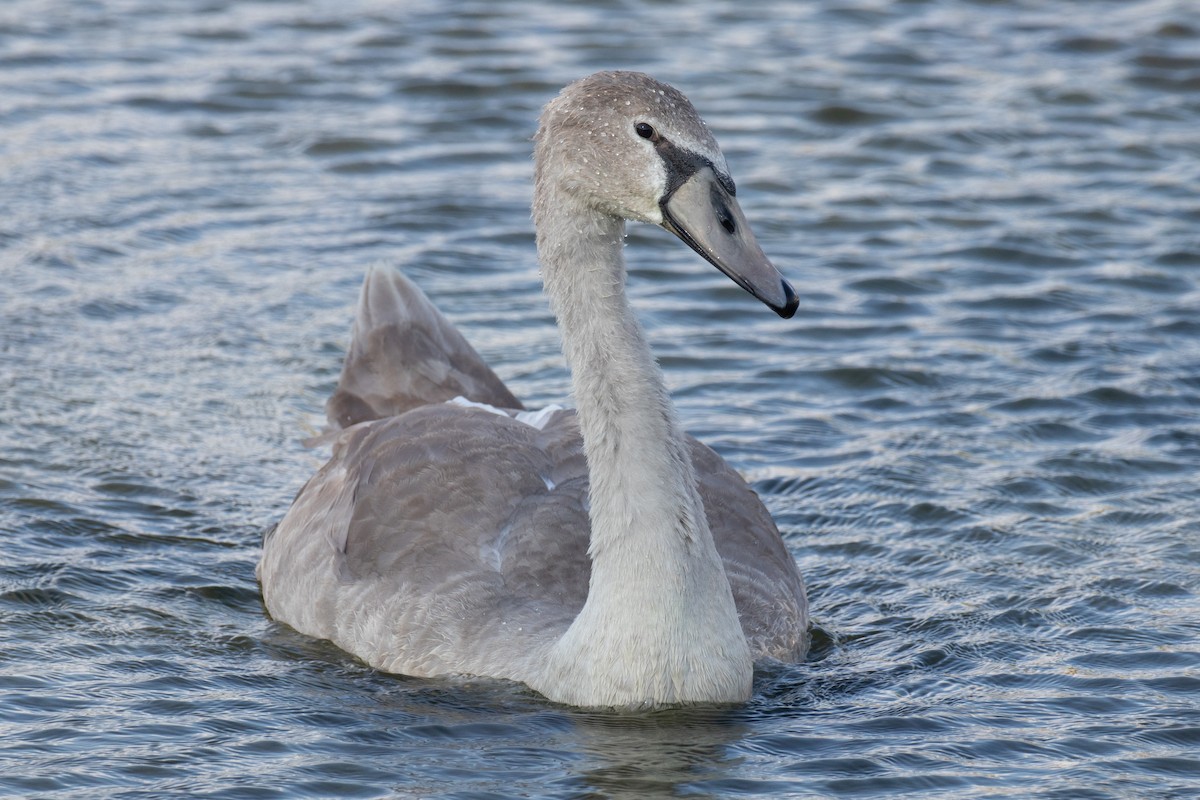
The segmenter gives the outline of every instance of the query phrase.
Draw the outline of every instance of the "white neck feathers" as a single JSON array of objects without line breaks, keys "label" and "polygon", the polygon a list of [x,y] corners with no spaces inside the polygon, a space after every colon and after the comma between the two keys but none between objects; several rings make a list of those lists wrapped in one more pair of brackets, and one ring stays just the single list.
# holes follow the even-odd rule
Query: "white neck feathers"
[{"label": "white neck feathers", "polygon": [[543,685],[534,686],[555,701],[594,706],[644,706],[666,703],[740,701],[749,696],[752,664],[727,579],[706,520],[686,439],[679,425],[662,376],[627,300],[622,249],[624,221],[561,198],[539,197],[535,204],[539,253],[546,290],[559,325],[568,362],[589,471],[592,569],[588,599],[581,613],[552,650]]}]

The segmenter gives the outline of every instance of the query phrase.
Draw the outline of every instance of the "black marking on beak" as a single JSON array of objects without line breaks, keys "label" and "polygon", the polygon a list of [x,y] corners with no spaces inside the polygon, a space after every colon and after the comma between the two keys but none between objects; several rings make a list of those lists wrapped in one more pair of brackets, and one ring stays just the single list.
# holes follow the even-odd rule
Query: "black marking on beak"
[{"label": "black marking on beak", "polygon": [[[663,226],[742,288],[785,318],[792,318],[798,306],[798,298],[792,286],[783,278],[758,246],[752,231],[727,186],[732,183],[712,166],[708,159],[693,155],[689,158],[677,157],[669,184],[669,190],[659,202]],[[689,170],[686,179],[680,180],[683,169]]]}]

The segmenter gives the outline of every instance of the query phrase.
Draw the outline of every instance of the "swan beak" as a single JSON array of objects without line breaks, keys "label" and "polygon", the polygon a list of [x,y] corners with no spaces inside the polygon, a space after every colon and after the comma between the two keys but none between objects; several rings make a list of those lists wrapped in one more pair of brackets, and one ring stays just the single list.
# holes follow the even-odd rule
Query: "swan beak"
[{"label": "swan beak", "polygon": [[785,318],[791,318],[799,305],[795,290],[782,276],[762,251],[736,200],[720,181],[711,167],[705,166],[699,169],[660,202],[663,218],[662,227],[673,233],[737,284]]}]

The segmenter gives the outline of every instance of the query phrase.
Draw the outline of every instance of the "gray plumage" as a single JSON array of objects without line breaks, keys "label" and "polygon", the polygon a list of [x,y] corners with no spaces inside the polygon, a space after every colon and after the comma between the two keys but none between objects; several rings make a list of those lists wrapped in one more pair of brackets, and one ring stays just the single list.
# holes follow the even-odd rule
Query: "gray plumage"
[{"label": "gray plumage", "polygon": [[[710,187],[729,178],[715,142],[686,99],[672,88],[636,73],[599,73],[570,86],[545,110],[538,141],[535,210],[543,275],[563,337],[579,412],[559,409],[534,420],[466,341],[415,286],[396,271],[376,269],[368,273],[340,383],[326,410],[338,434],[330,460],[301,490],[283,520],[266,539],[259,571],[265,604],[274,617],[309,635],[327,639],[385,671],[421,676],[468,674],[522,681],[555,700],[587,706],[639,706],[684,702],[737,701],[749,695],[750,660],[803,658],[807,640],[807,610],[802,580],[765,507],[744,481],[716,453],[680,430],[660,375],[625,299],[620,237],[624,217],[663,224],[782,314],[795,310],[794,296],[746,231],[707,231],[689,221],[716,212],[744,221],[731,195]],[[583,186],[579,159],[609,169],[610,187]],[[668,161],[682,158],[668,146],[697,157],[692,172]],[[575,129],[582,119],[596,131],[610,130],[585,141]],[[457,396],[496,407],[491,411],[447,401]],[[636,123],[653,124],[656,142],[634,129]]]}]

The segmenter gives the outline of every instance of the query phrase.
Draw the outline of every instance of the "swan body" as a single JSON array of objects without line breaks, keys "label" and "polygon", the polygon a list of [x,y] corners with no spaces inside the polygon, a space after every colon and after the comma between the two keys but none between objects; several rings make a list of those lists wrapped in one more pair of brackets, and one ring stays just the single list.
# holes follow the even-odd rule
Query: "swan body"
[{"label": "swan body", "polygon": [[326,409],[338,433],[330,460],[302,489],[283,519],[266,538],[258,572],[268,612],[303,633],[329,640],[381,670],[417,676],[468,674],[521,681],[554,701],[588,707],[645,707],[665,704],[745,701],[755,659],[802,659],[807,646],[807,607],[802,580],[769,514],[752,490],[717,454],[682,431],[660,373],[626,297],[622,243],[626,218],[662,225],[784,317],[795,312],[796,295],[759,249],[734,197],[734,185],[715,141],[686,98],[673,88],[638,73],[606,72],[572,83],[544,109],[536,139],[534,217],[543,282],[559,326],[577,409],[528,412],[417,287],[393,270],[368,272],[341,380]]}]

